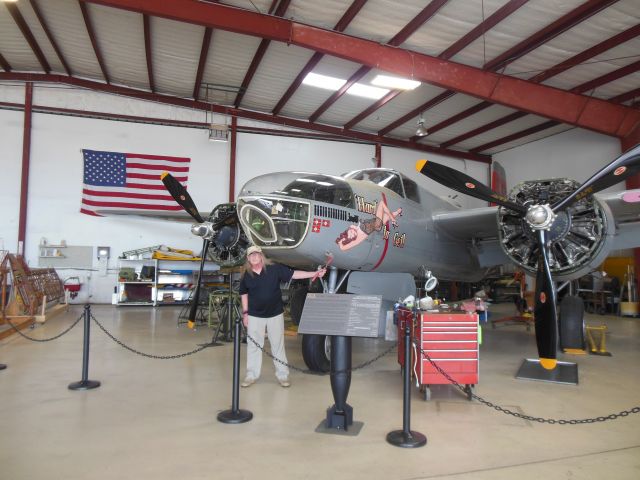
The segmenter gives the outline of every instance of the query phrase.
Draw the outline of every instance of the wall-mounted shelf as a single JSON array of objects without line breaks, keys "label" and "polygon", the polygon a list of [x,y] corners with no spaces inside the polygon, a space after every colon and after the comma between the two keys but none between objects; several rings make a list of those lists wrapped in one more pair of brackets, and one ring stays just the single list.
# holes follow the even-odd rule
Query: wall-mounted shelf
[{"label": "wall-mounted shelf", "polygon": [[[148,305],[152,306],[165,305],[176,305],[188,303],[200,266],[200,261],[159,260],[153,259],[136,260],[132,259],[119,259],[119,277],[116,289],[117,299],[117,305]],[[207,262],[204,268],[205,274],[213,274],[219,270],[218,264]],[[120,277],[120,272],[124,269],[134,270],[135,279]]]}]

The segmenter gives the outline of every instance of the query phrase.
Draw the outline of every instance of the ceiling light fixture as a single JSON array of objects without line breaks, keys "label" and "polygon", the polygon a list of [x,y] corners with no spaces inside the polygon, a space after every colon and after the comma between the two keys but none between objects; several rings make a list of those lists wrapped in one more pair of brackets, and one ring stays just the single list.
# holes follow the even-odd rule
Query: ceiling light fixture
[{"label": "ceiling light fixture", "polygon": [[428,132],[424,125],[424,119],[422,114],[421,112],[418,122],[418,126],[416,131],[415,134],[416,137],[424,137],[428,135]]},{"label": "ceiling light fixture", "polygon": [[310,72],[305,77],[302,83],[308,85],[313,86],[324,89],[329,90],[335,91],[339,89],[344,85],[346,81],[342,79],[337,78],[324,75],[317,74]]},{"label": "ceiling light fixture", "polygon": [[353,95],[377,100],[381,98],[390,91],[387,89],[366,85],[359,83],[355,83],[352,87],[347,90],[347,93]]},{"label": "ceiling light fixture", "polygon": [[379,87],[384,87],[393,89],[398,90],[412,90],[416,88],[421,85],[421,82],[398,77],[394,77],[385,75],[377,75],[370,83]]}]

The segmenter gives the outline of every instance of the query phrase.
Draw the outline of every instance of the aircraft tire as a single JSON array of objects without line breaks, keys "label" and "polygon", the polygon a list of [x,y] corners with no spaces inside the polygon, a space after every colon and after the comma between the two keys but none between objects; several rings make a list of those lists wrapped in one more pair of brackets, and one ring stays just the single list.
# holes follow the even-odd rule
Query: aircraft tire
[{"label": "aircraft tire", "polygon": [[330,371],[330,360],[327,356],[326,352],[325,343],[328,336],[315,334],[304,334],[302,340],[302,351],[304,362],[311,371],[325,373]]},{"label": "aircraft tire", "polygon": [[560,304],[559,323],[560,349],[585,349],[585,340],[584,303],[582,298],[578,296],[571,296],[567,295],[562,300]]}]

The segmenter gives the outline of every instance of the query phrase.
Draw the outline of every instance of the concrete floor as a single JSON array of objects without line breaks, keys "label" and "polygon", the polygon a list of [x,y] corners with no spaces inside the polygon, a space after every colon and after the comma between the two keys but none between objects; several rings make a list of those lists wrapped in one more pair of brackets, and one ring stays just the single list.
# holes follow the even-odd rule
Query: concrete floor
[{"label": "concrete floor", "polygon": [[[82,321],[78,326],[57,340],[39,344],[14,335],[0,343],[0,361],[9,367],[0,373],[0,478],[4,480],[39,479],[185,479],[303,478],[434,479],[632,479],[640,479],[640,413],[612,421],[572,426],[539,424],[509,416],[466,398],[451,386],[434,386],[430,403],[412,386],[411,428],[428,436],[428,445],[418,449],[401,449],[385,442],[386,433],[402,428],[402,380],[394,353],[353,374],[349,402],[354,408],[354,419],[365,424],[357,437],[314,432],[332,401],[328,378],[291,372],[292,388],[284,389],[277,384],[272,364],[266,360],[260,382],[240,392],[240,407],[254,412],[253,421],[232,426],[216,421],[217,412],[231,407],[232,344],[227,344],[178,359],[150,359],[128,352],[92,324],[89,378],[103,382],[97,390],[69,391],[68,384],[81,379]],[[533,333],[518,325],[484,329],[477,394],[495,404],[536,417],[568,419],[605,416],[640,405],[640,319],[588,316],[588,325],[608,324],[607,348],[614,356],[561,356],[562,360],[579,363],[580,384],[576,386],[514,379],[522,359],[536,357]],[[134,349],[154,355],[174,355],[189,351],[211,338],[211,330],[203,326],[193,331],[176,325],[177,307],[156,308],[92,306],[95,317],[116,337]],[[24,333],[41,340],[58,334],[82,314],[82,306],[72,306],[68,312]],[[361,363],[389,347],[383,340],[355,339],[353,365]],[[303,367],[298,336],[287,336],[286,346],[291,364]],[[493,307],[492,318],[511,312],[511,305],[501,304]]]}]

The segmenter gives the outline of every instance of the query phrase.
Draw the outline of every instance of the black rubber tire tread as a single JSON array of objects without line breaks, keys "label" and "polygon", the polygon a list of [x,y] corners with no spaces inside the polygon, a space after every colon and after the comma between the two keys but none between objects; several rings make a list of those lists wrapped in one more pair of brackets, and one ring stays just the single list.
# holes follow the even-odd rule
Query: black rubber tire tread
[{"label": "black rubber tire tread", "polygon": [[302,352],[304,361],[308,368],[312,371],[325,373],[330,371],[330,359],[328,359],[325,353],[325,335],[311,334],[304,334],[302,340]]},{"label": "black rubber tire tread", "polygon": [[584,302],[582,298],[578,296],[571,296],[567,295],[562,300],[560,304],[559,321],[559,327],[560,349],[585,349],[584,324]]}]

